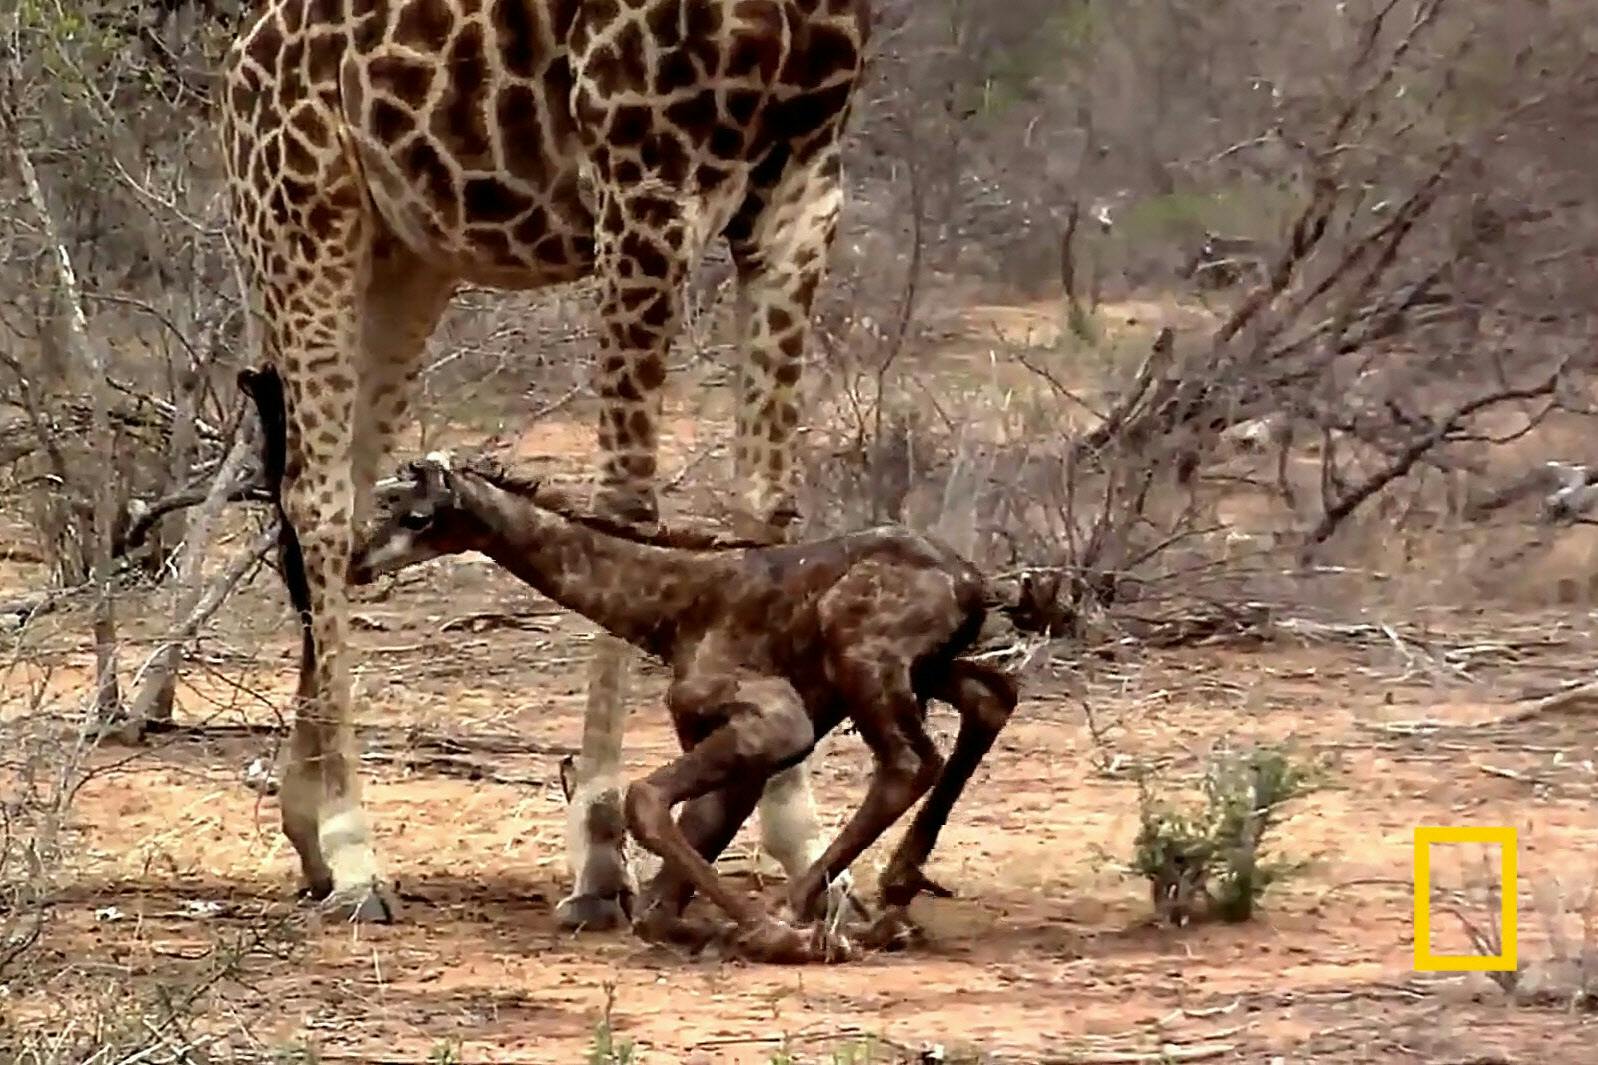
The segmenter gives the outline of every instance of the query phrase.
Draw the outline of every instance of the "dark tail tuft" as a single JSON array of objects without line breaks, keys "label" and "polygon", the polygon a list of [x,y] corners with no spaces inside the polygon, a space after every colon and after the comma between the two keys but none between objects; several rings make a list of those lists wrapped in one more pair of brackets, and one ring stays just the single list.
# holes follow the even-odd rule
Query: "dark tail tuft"
[{"label": "dark tail tuft", "polygon": [[245,368],[238,373],[238,384],[254,403],[262,429],[262,466],[265,485],[277,512],[279,523],[279,569],[302,627],[302,688],[314,664],[314,646],[311,633],[311,603],[309,582],[298,535],[284,508],[282,490],[286,466],[287,440],[287,416],[283,382],[275,366],[268,365],[262,368]]},{"label": "dark tail tuft", "polygon": [[1023,574],[1018,578],[989,582],[989,606],[1001,613],[1021,632],[1057,637],[1069,634],[1074,627],[1074,618],[1069,606],[1060,600],[1061,574],[1057,571],[1036,571]]}]

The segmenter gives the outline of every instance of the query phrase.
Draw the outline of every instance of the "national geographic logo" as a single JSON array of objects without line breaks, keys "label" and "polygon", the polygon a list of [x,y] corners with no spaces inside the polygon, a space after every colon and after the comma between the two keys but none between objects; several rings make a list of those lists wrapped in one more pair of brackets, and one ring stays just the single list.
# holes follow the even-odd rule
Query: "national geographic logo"
[{"label": "national geographic logo", "polygon": [[[1517,902],[1517,832],[1513,826],[1417,826],[1414,831],[1414,970],[1436,972],[1513,971],[1518,965]],[[1433,844],[1476,844],[1498,846],[1500,854],[1500,909],[1501,953],[1494,955],[1433,955],[1431,948],[1431,885],[1430,870],[1431,848]]]}]

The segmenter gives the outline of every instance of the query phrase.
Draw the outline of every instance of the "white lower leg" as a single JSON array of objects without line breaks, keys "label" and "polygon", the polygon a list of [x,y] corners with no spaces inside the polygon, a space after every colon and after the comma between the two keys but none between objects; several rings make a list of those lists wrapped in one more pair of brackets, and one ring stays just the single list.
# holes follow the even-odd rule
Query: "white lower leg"
[{"label": "white lower leg", "polygon": [[331,727],[314,727],[319,734],[321,749],[308,767],[316,792],[319,848],[331,873],[334,895],[365,895],[380,886],[381,874],[368,820],[362,805],[362,785],[357,740],[350,719],[351,683],[342,654],[335,657],[323,656],[325,695],[332,704],[347,708],[340,713],[322,712],[321,719],[339,722]]},{"label": "white lower leg", "polygon": [[[355,913],[363,919],[392,919],[393,909],[381,882],[382,874],[365,814],[360,805],[360,780],[353,775],[354,758],[348,753],[353,746],[353,736],[345,738],[343,752],[293,753],[284,773],[280,796],[284,829],[301,857],[307,886],[315,897],[355,906]],[[296,736],[296,743],[315,747],[314,737]]]},{"label": "white lower leg", "polygon": [[322,850],[332,874],[335,894],[345,890],[365,890],[380,880],[382,875],[372,842],[366,815],[360,806],[346,797],[330,807],[319,828],[319,838]]},{"label": "white lower leg", "polygon": [[[769,779],[758,806],[761,845],[763,850],[783,868],[790,882],[797,881],[825,852],[828,840],[823,834],[811,786],[807,762],[802,762],[778,773]],[[827,887],[833,905],[844,905],[852,886],[852,876],[845,870]]]},{"label": "white lower leg", "polygon": [[[622,804],[622,782],[617,774],[606,774],[587,781],[574,792],[567,813],[566,827],[569,859],[574,880],[571,898],[590,896],[613,900],[624,893],[635,893],[640,874],[627,859],[625,820]],[[639,855],[653,858],[646,850]]]},{"label": "white lower leg", "polygon": [[557,921],[565,927],[600,926],[614,923],[620,902],[636,893],[636,881],[627,865],[625,851],[626,833],[621,803],[622,785],[620,773],[621,742],[626,713],[625,690],[630,647],[612,637],[602,634],[595,642],[591,658],[581,751],[575,765],[575,787],[569,803],[566,821],[566,846],[568,867],[573,880],[573,891],[557,905]]}]

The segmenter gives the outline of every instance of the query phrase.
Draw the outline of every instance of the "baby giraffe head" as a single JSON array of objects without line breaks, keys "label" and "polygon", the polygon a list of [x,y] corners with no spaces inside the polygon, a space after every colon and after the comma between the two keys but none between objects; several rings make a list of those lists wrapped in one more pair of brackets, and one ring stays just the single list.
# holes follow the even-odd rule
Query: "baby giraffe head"
[{"label": "baby giraffe head", "polygon": [[380,483],[377,490],[379,512],[377,521],[355,548],[349,568],[349,582],[357,585],[369,583],[375,578],[433,558],[475,549],[482,525],[463,502],[457,472],[446,454],[435,452],[407,464],[396,479]]}]

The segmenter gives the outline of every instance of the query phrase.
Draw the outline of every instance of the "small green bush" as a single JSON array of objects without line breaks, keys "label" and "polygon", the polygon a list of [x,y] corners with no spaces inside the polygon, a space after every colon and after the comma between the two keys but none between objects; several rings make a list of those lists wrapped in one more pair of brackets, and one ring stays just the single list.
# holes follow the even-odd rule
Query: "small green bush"
[{"label": "small green bush", "polygon": [[1300,868],[1302,864],[1263,858],[1265,838],[1285,803],[1314,789],[1317,770],[1294,763],[1283,750],[1267,746],[1244,752],[1218,752],[1210,757],[1201,783],[1202,807],[1196,811],[1179,809],[1158,796],[1159,785],[1147,774],[1139,774],[1140,825],[1130,869],[1148,880],[1156,916],[1178,925],[1214,916],[1229,922],[1248,921],[1265,890]]},{"label": "small green bush", "polygon": [[615,995],[614,985],[605,984],[605,1002],[601,1016],[596,1022],[587,1060],[588,1065],[634,1065],[636,1058],[635,1045],[632,1040],[616,1037],[613,1026],[613,1010]]}]

